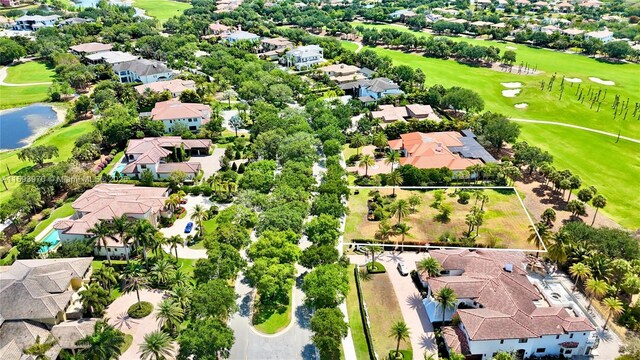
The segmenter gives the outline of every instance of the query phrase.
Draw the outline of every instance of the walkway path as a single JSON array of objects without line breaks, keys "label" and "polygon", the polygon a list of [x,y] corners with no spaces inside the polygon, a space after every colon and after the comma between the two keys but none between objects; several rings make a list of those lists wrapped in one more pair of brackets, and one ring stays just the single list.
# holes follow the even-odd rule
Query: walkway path
[{"label": "walkway path", "polygon": [[[596,133],[612,137],[618,137],[618,135],[613,133],[603,131],[586,127],[558,122],[538,120],[527,119],[511,118],[512,121],[519,122],[540,124],[560,126],[568,127],[582,130]],[[631,142],[640,143],[640,140],[624,136],[620,136],[620,138]]]},{"label": "walkway path", "polygon": [[52,83],[50,82],[46,82],[30,83],[20,84],[6,83],[5,80],[8,75],[8,67],[4,67],[0,68],[0,86],[17,87],[21,87],[39,85],[49,85]]},{"label": "walkway path", "polygon": [[137,302],[136,292],[132,292],[121,296],[108,306],[105,312],[105,317],[111,325],[125,333],[133,336],[132,345],[118,358],[121,360],[140,360],[139,347],[144,341],[144,335],[159,329],[159,326],[156,319],[156,311],[155,307],[161,302],[164,296],[164,292],[157,290],[140,290],[140,297],[142,301],[147,301],[154,304],[154,311],[149,315],[141,319],[133,319],[128,316],[127,311],[130,306]]}]

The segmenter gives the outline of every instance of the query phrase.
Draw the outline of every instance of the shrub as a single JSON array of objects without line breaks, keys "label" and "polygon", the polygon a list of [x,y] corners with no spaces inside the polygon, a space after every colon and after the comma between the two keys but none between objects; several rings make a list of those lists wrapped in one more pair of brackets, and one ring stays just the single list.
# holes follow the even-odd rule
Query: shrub
[{"label": "shrub", "polygon": [[38,225],[38,221],[36,220],[31,220],[26,226],[26,232],[29,233],[33,231],[36,227]]},{"label": "shrub", "polygon": [[49,208],[45,208],[47,209],[43,209],[41,213],[42,216],[42,220],[47,219],[51,214],[52,210]]},{"label": "shrub", "polygon": [[153,306],[151,303],[144,301],[139,302],[141,303],[136,303],[130,306],[127,312],[130,317],[135,319],[139,319],[148,316],[153,310]]},{"label": "shrub", "polygon": [[458,202],[461,204],[468,204],[469,200],[471,196],[468,192],[464,191],[463,191],[458,194]]}]

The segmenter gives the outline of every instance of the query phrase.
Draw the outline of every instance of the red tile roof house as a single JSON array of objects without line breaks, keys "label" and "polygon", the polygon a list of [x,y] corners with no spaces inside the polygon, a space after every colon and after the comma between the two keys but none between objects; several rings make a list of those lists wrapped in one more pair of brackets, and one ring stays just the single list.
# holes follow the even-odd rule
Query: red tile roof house
[{"label": "red tile roof house", "polygon": [[[53,228],[59,232],[60,241],[65,241],[88,238],[94,236],[89,230],[102,221],[109,221],[116,217],[124,215],[133,219],[147,219],[153,226],[157,225],[159,216],[165,213],[165,202],[168,197],[169,189],[158,187],[140,187],[129,184],[112,184],[102,183],[87,191],[71,204],[76,213],[68,220],[61,220],[55,223]],[[95,255],[106,256],[107,252],[112,256],[125,256],[125,249],[122,243],[109,238],[106,247],[99,246],[96,241]]]},{"label": "red tile roof house", "polygon": [[177,149],[183,148],[187,155],[207,155],[212,145],[211,139],[182,139],[178,136],[168,136],[164,137],[154,137],[130,140],[127,148],[125,152],[127,164],[122,171],[123,176],[136,177],[140,175],[145,169],[151,171],[155,179],[167,179],[175,171],[181,171],[185,173],[187,180],[191,180],[197,176],[201,170],[201,164],[198,162],[167,162],[167,158],[171,156]]},{"label": "red tile roof house", "polygon": [[156,103],[151,112],[151,120],[161,121],[165,124],[165,133],[171,133],[174,125],[179,123],[185,125],[193,132],[197,132],[201,126],[205,124],[210,120],[211,114],[211,107],[207,105],[196,103],[182,103],[175,99]]},{"label": "red tile roof house", "polygon": [[147,90],[159,93],[161,93],[165,91],[169,91],[172,95],[173,98],[178,97],[186,90],[196,90],[195,81],[191,80],[175,79],[173,80],[163,81],[159,81],[146,84],[139,85],[134,87],[135,89],[140,95],[144,95]]},{"label": "red tile roof house", "polygon": [[445,326],[441,329],[448,349],[475,359],[489,360],[499,351],[514,352],[518,358],[549,355],[570,357],[590,354],[596,343],[596,329],[574,302],[561,302],[552,297],[554,293],[545,291],[538,281],[534,286],[527,276],[524,265],[526,261],[525,253],[477,249],[472,251],[462,250],[432,250],[428,253],[439,262],[443,269],[441,276],[430,278],[422,274],[422,283],[428,287],[428,295],[422,302],[431,322],[442,322],[442,307],[431,296],[444,287],[452,288],[458,297],[456,307],[445,310],[445,320],[449,321],[455,314],[460,320],[459,325]]},{"label": "red tile roof house", "polygon": [[445,167],[450,169],[455,173],[464,170],[473,165],[491,162],[495,162],[495,159],[475,140],[475,136],[470,130],[464,130],[462,134],[454,131],[425,133],[415,132],[402,134],[400,139],[392,140],[389,141],[389,147],[394,150],[400,151],[401,154],[400,165],[412,165],[418,168],[425,169],[435,169]]},{"label": "red tile roof house", "polygon": [[113,47],[111,44],[106,44],[95,42],[89,42],[91,43],[86,43],[75,45],[70,47],[71,52],[77,55],[85,56],[87,55],[104,52],[111,51]]}]

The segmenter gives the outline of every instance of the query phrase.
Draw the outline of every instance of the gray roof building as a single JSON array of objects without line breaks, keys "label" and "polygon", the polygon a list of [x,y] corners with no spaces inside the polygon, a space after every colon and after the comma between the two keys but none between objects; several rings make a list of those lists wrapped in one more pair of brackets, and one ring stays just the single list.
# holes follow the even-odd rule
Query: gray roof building
[{"label": "gray roof building", "polygon": [[155,74],[159,73],[172,72],[163,62],[153,60],[143,59],[134,60],[120,63],[113,66],[114,71],[118,72],[123,71],[127,71],[135,73],[139,76],[143,76]]}]

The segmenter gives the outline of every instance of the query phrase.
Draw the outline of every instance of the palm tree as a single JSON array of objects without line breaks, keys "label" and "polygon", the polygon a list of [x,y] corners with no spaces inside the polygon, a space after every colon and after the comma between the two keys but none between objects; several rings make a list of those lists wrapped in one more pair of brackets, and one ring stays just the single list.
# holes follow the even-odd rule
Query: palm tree
[{"label": "palm tree", "polygon": [[367,140],[364,135],[363,135],[359,133],[355,133],[351,138],[351,146],[355,147],[356,149],[356,156],[359,156],[359,152],[361,147],[366,145],[367,144]]},{"label": "palm tree", "polygon": [[455,293],[452,289],[447,286],[445,286],[438,291],[435,295],[435,299],[442,307],[442,322],[444,325],[446,309],[455,307],[457,301],[457,297]]},{"label": "palm tree", "polygon": [[388,144],[388,140],[386,135],[384,132],[380,131],[376,133],[375,133],[373,137],[373,145],[375,145],[377,149],[382,149],[386,148]]},{"label": "palm tree", "polygon": [[167,200],[165,200],[165,207],[171,211],[175,211],[180,205],[180,200],[177,194],[171,194]]},{"label": "palm tree", "polygon": [[176,260],[178,260],[178,250],[177,252],[178,245],[183,245],[184,241],[182,237],[178,235],[174,235],[170,237],[167,240],[168,243],[175,252]]},{"label": "palm tree", "polygon": [[112,233],[110,237],[115,241],[121,241],[125,248],[125,255],[127,263],[128,265],[129,261],[129,243],[132,237],[131,232],[131,222],[124,213],[121,217],[114,217],[111,224]]},{"label": "palm tree", "polygon": [[202,205],[198,204],[194,206],[192,216],[191,214],[191,219],[195,221],[198,225],[198,235],[201,235],[203,230],[202,225],[203,221],[208,220],[209,216],[208,212],[204,208]]},{"label": "palm tree", "polygon": [[92,279],[100,284],[103,288],[107,289],[110,295],[112,286],[117,285],[117,274],[114,268],[110,266],[104,266],[95,270],[92,275]]},{"label": "palm tree", "polygon": [[603,304],[608,313],[608,315],[603,329],[606,330],[611,317],[615,315],[616,316],[623,312],[623,305],[621,301],[619,299],[611,297],[610,297],[603,299]]},{"label": "palm tree", "polygon": [[39,335],[36,338],[36,339],[34,344],[24,349],[23,352],[26,355],[30,355],[36,360],[48,360],[50,359],[46,354],[52,347],[56,345],[57,341],[53,336],[49,335],[45,341],[41,343],[41,339]]},{"label": "palm tree", "polygon": [[145,334],[143,343],[140,346],[139,353],[142,360],[164,360],[172,357],[173,346],[170,337],[162,331],[157,330],[152,332]]},{"label": "palm tree", "polygon": [[399,199],[391,204],[390,207],[391,212],[396,216],[397,216],[397,223],[400,223],[403,217],[405,217],[410,214],[410,210],[411,208],[407,200],[403,199]]},{"label": "palm tree", "polygon": [[363,155],[359,162],[359,168],[365,168],[365,176],[368,176],[368,168],[375,165],[375,161],[374,157],[369,154],[365,154],[367,155]]},{"label": "palm tree", "polygon": [[548,257],[552,260],[557,263],[564,263],[567,259],[567,247],[570,243],[570,242],[566,233],[561,230],[553,235],[551,243],[548,249]]},{"label": "palm tree", "polygon": [[134,291],[136,292],[138,307],[140,307],[141,300],[140,298],[139,291],[146,288],[148,286],[149,282],[146,276],[146,272],[141,269],[137,266],[130,266],[127,270],[122,276],[125,283],[123,290],[127,293]]},{"label": "palm tree", "polygon": [[96,223],[93,228],[89,229],[89,233],[93,234],[93,239],[97,240],[99,248],[104,247],[109,265],[112,265],[110,254],[108,247],[108,240],[114,232],[107,221],[101,221]]},{"label": "palm tree", "polygon": [[394,169],[394,165],[400,161],[401,156],[399,151],[395,150],[391,150],[390,152],[386,154],[385,159],[385,164],[390,165],[391,165],[391,170],[393,173]]},{"label": "palm tree", "polygon": [[181,323],[184,318],[184,311],[177,302],[171,299],[164,299],[158,306],[158,310],[156,316],[160,327],[170,330],[171,332],[175,332],[177,328]]},{"label": "palm tree", "polygon": [[370,270],[374,269],[375,258],[375,254],[380,253],[383,251],[383,247],[373,244],[369,245],[365,248],[365,251],[371,254],[371,263],[366,267]]},{"label": "palm tree", "polygon": [[103,320],[99,320],[95,323],[93,334],[87,336],[77,341],[76,345],[82,346],[86,347],[79,351],[85,359],[105,360],[116,359],[121,355],[121,347],[125,342],[125,336],[121,331],[108,324],[107,319]]},{"label": "palm tree", "polygon": [[379,223],[378,228],[378,229],[375,234],[375,238],[381,241],[388,241],[390,237],[394,234],[393,228],[390,224],[388,220],[384,220]]},{"label": "palm tree", "polygon": [[176,284],[169,293],[171,299],[183,310],[187,310],[190,302],[191,296],[191,286],[185,283],[186,284]]},{"label": "palm tree", "polygon": [[91,283],[89,286],[77,293],[79,294],[83,309],[92,317],[95,316],[101,316],[105,308],[109,302],[109,292],[103,288],[97,283]]},{"label": "palm tree", "polygon": [[556,219],[556,213],[554,209],[552,208],[546,208],[541,216],[541,220],[549,227],[552,227]]},{"label": "palm tree", "polygon": [[603,280],[599,280],[591,278],[587,280],[586,285],[586,291],[590,299],[588,309],[590,309],[594,298],[598,299],[605,295],[608,290],[608,284]]},{"label": "palm tree", "polygon": [[409,204],[411,208],[411,212],[414,213],[417,211],[417,206],[419,206],[422,202],[422,200],[420,196],[416,195],[411,195],[408,200]]},{"label": "palm tree", "polygon": [[492,360],[515,360],[515,358],[513,354],[508,352],[503,351],[499,351],[496,355],[494,355]]},{"label": "palm tree", "polygon": [[395,235],[400,235],[401,237],[401,251],[404,251],[403,245],[404,247],[405,236],[412,236],[408,233],[412,228],[412,227],[405,223],[400,223],[395,225]]},{"label": "palm tree", "polygon": [[603,208],[607,205],[607,201],[606,197],[601,194],[598,194],[593,197],[592,201],[592,205],[596,208],[596,213],[595,211],[591,226],[592,224],[592,227],[594,223],[599,209]]},{"label": "palm tree", "polygon": [[586,265],[582,263],[575,263],[569,268],[569,272],[575,279],[573,287],[573,291],[575,291],[578,281],[583,281],[589,277],[591,276],[591,269]]},{"label": "palm tree", "polygon": [[163,286],[167,284],[175,269],[174,265],[165,258],[161,258],[151,267],[151,274],[158,284],[163,285]]},{"label": "palm tree", "polygon": [[394,338],[397,342],[396,350],[395,352],[395,356],[397,359],[399,352],[400,341],[407,341],[410,337],[410,331],[407,325],[404,321],[399,321],[394,323],[392,327],[390,332],[389,337]]},{"label": "palm tree", "polygon": [[393,186],[393,187],[392,197],[396,197],[395,196],[396,187],[402,185],[403,181],[402,175],[401,175],[399,171],[396,170],[387,175],[386,180],[387,184]]},{"label": "palm tree", "polygon": [[440,264],[435,258],[430,257],[426,257],[418,261],[417,268],[422,274],[426,274],[430,277],[438,276],[441,272],[442,268]]},{"label": "palm tree", "polygon": [[139,247],[140,243],[143,248],[143,255],[145,262],[146,269],[149,267],[148,262],[147,250],[147,246],[153,243],[154,238],[156,230],[153,226],[148,220],[144,219],[140,219],[135,222],[132,231],[132,233]]},{"label": "palm tree", "polygon": [[[528,242],[534,244],[539,251],[548,241],[548,239],[551,234],[549,227],[545,223],[541,222],[538,222],[532,225],[529,225],[529,229],[530,233],[527,239]],[[536,257],[539,257],[539,252],[536,252]]]},{"label": "palm tree", "polygon": [[149,245],[156,257],[160,257],[160,254],[162,250],[162,246],[168,244],[168,241],[166,237],[161,232],[157,231],[152,235],[154,236],[150,238],[150,242]]}]

